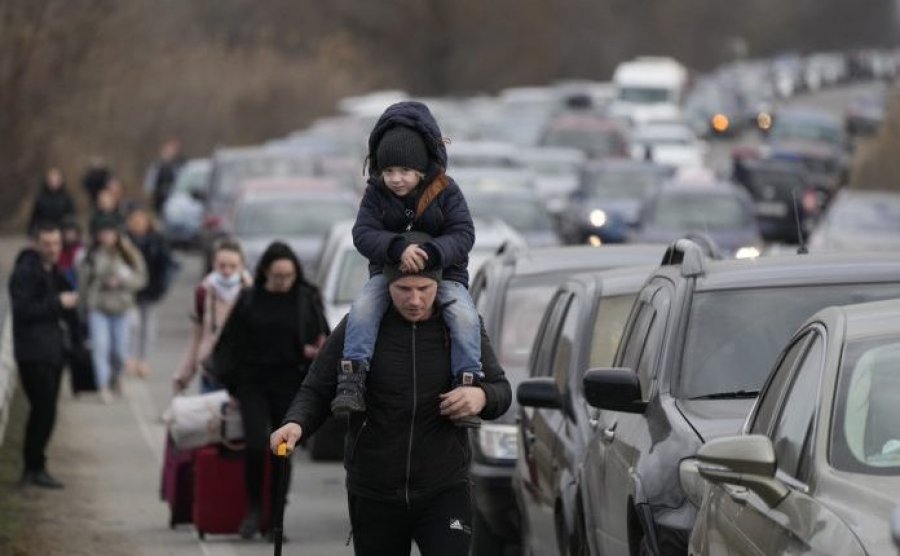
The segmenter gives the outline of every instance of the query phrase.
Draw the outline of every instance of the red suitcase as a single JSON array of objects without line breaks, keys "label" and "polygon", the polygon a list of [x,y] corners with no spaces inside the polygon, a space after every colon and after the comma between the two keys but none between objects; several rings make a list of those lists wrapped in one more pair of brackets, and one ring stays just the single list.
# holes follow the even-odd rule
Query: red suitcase
[{"label": "red suitcase", "polygon": [[170,511],[170,529],[181,523],[192,523],[194,461],[197,450],[180,450],[175,446],[171,437],[167,434],[161,485],[161,497],[168,503]]},{"label": "red suitcase", "polygon": [[[247,498],[244,475],[244,455],[242,451],[230,450],[221,446],[208,446],[198,449],[194,464],[194,489],[193,522],[200,538],[204,539],[206,534],[232,534],[237,532],[247,510]],[[265,532],[269,527],[270,485],[271,470],[268,457],[263,485],[263,521],[260,529]]]}]

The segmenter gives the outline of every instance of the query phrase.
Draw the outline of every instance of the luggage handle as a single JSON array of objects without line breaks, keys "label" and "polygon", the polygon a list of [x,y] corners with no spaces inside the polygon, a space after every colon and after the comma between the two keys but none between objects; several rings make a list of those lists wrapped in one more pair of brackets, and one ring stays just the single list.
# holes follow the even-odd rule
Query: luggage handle
[{"label": "luggage handle", "polygon": [[231,441],[227,436],[227,420],[225,419],[226,411],[230,403],[229,401],[225,401],[221,405],[219,412],[219,433],[220,443],[226,448],[233,451],[240,451],[246,449],[246,443],[241,441]]},{"label": "luggage handle", "polygon": [[283,442],[277,446],[276,453],[280,470],[276,494],[277,498],[276,503],[276,514],[273,518],[272,530],[274,545],[274,556],[282,556],[283,534],[283,525],[286,493],[285,491],[287,487],[286,480],[289,451],[287,443]]}]

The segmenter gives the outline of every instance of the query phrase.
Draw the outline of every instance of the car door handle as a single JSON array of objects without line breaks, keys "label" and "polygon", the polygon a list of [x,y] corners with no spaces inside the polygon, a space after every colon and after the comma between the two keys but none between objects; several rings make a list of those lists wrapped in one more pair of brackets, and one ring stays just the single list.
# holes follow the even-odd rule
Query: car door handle
[{"label": "car door handle", "polygon": [[612,442],[615,438],[617,425],[617,421],[611,424],[608,428],[604,429],[601,433],[601,437],[603,441],[608,443]]}]

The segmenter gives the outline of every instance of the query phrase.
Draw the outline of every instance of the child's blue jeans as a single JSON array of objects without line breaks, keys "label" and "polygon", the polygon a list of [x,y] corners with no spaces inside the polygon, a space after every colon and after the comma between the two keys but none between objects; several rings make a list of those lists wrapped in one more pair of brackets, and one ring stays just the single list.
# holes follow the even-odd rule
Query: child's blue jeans
[{"label": "child's blue jeans", "polygon": [[[449,331],[451,348],[451,368],[454,378],[459,379],[463,372],[473,372],[479,379],[483,377],[481,362],[481,328],[479,316],[467,288],[457,281],[445,280],[439,284],[436,303],[442,306],[443,317]],[[352,305],[348,318],[346,329],[343,355],[344,359],[370,362],[373,353],[380,323],[391,302],[385,277],[381,274],[376,274],[367,281]]]}]

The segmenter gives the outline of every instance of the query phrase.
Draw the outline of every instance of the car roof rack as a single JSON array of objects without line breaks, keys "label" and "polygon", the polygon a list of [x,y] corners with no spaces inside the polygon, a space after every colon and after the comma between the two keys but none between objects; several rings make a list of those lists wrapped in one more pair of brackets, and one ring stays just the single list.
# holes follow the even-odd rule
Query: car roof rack
[{"label": "car roof rack", "polygon": [[688,238],[683,238],[673,241],[666,250],[661,263],[663,266],[680,265],[681,276],[697,276],[705,274],[706,270],[706,262],[707,256],[702,248],[694,239]]}]

